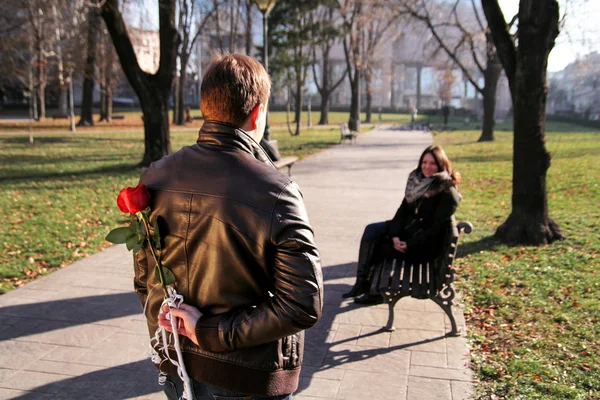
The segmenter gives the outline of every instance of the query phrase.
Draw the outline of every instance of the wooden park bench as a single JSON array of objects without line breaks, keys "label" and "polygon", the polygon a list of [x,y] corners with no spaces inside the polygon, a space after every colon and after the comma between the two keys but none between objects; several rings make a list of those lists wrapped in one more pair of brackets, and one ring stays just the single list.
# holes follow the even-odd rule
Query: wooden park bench
[{"label": "wooden park bench", "polygon": [[387,259],[375,266],[372,272],[372,282],[370,290],[371,294],[381,294],[389,308],[388,321],[384,329],[390,331],[395,330],[394,323],[394,307],[401,298],[409,296],[418,299],[430,299],[440,306],[449,318],[451,323],[451,330],[446,336],[455,336],[459,334],[454,316],[452,312],[452,306],[455,295],[454,281],[455,277],[455,270],[452,265],[456,255],[459,237],[462,232],[469,234],[473,228],[470,222],[461,222],[457,224],[453,216],[446,239],[446,244],[438,257],[432,261],[421,263],[412,263],[396,259]]},{"label": "wooden park bench", "polygon": [[347,123],[342,123],[341,126],[341,132],[340,143],[343,143],[344,140],[348,140],[352,143],[355,141],[358,133],[354,131],[349,130],[348,125]]},{"label": "wooden park bench", "polygon": [[[291,169],[294,163],[300,158],[296,156],[285,156],[287,157],[282,157],[278,160],[272,162],[278,170],[282,169],[286,167],[288,168],[288,176],[291,176]],[[278,143],[275,139],[268,142],[273,148],[279,155]]]}]

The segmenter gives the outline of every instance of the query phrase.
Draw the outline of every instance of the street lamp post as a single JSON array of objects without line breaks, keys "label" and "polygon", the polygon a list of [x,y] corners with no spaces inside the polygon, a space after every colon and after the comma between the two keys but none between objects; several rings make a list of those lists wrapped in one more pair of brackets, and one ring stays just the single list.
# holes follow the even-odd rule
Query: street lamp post
[{"label": "street lamp post", "polygon": [[[258,8],[263,15],[263,65],[268,74],[268,42],[267,37],[268,30],[267,25],[268,19],[268,15],[274,6],[277,0],[254,0]],[[270,129],[268,121],[268,108],[267,113],[264,135],[265,140],[270,140]]]}]

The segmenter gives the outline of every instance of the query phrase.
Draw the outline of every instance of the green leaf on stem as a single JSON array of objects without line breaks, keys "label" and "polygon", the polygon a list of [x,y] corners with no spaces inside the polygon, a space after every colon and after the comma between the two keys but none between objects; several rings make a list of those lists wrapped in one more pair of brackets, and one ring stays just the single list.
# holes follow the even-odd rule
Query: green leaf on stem
[{"label": "green leaf on stem", "polygon": [[163,275],[165,279],[165,285],[170,285],[175,283],[176,281],[175,275],[173,273],[170,269],[163,267],[162,266],[163,274]]},{"label": "green leaf on stem", "polygon": [[160,276],[160,272],[162,269],[163,285],[166,286],[175,283],[176,279],[174,275],[170,269],[163,267],[159,267],[157,264],[155,271],[156,278],[159,282],[161,280]]},{"label": "green leaf on stem", "polygon": [[128,239],[133,233],[130,227],[120,227],[112,230],[109,233],[106,237],[106,240],[112,243],[117,244],[121,244],[126,243]]},{"label": "green leaf on stem", "polygon": [[134,255],[135,254],[143,248],[145,241],[145,237],[144,240],[139,241],[132,251]]},{"label": "green leaf on stem", "polygon": [[140,242],[143,242],[143,236],[138,234],[134,234],[130,236],[129,236],[126,241],[126,246],[129,251],[133,250]]}]

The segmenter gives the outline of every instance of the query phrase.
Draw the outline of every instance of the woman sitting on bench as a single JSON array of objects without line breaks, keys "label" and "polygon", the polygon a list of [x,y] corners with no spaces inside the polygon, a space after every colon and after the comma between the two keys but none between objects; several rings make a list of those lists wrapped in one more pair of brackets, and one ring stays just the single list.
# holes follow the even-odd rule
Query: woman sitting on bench
[{"label": "woman sitting on bench", "polygon": [[454,213],[461,197],[456,187],[460,180],[460,174],[452,169],[450,161],[440,146],[428,146],[420,157],[418,167],[410,173],[406,186],[404,200],[391,221],[369,224],[365,229],[361,241],[359,253],[356,283],[349,292],[343,294],[343,298],[356,297],[354,301],[359,304],[379,304],[384,301],[381,295],[367,293],[371,284],[370,277],[373,266],[382,260],[384,256],[393,253],[393,258],[417,262],[429,261],[437,257],[442,250],[444,240],[451,217]]}]

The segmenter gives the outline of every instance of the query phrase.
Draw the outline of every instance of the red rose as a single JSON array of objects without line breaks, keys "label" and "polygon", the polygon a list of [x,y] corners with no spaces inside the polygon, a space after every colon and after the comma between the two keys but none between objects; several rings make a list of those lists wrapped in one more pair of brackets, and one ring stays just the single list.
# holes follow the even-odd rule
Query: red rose
[{"label": "red rose", "polygon": [[150,198],[150,194],[147,189],[145,185],[141,184],[134,188],[130,187],[121,190],[118,196],[117,200],[117,204],[120,210],[125,213],[129,213],[134,214],[145,209],[148,205]]}]

